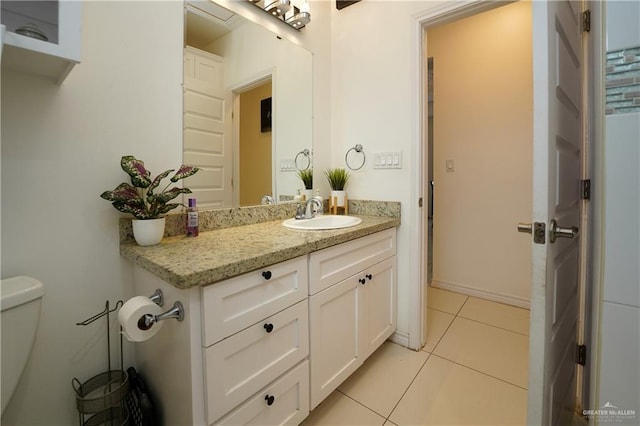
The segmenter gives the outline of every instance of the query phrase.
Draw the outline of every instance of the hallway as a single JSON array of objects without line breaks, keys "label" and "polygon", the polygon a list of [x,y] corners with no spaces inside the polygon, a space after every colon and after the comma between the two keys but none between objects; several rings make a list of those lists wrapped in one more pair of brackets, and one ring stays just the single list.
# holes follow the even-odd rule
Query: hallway
[{"label": "hallway", "polygon": [[428,299],[428,342],[422,351],[415,352],[388,341],[365,362],[363,366],[312,412],[302,425],[522,425],[526,423],[529,331],[529,310],[429,287]]}]

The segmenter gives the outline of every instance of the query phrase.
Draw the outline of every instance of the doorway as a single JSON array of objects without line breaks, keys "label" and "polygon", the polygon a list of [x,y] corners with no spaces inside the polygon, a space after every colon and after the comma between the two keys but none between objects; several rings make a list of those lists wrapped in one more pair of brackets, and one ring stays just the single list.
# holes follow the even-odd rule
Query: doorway
[{"label": "doorway", "polygon": [[531,3],[516,2],[454,21],[428,27],[425,38],[428,55],[427,65],[429,110],[428,123],[428,167],[426,187],[428,194],[429,247],[430,283],[434,287],[525,308],[529,306],[531,266],[531,246],[529,241],[513,231],[513,225],[531,214],[532,188],[532,79]]},{"label": "doorway", "polygon": [[237,184],[239,188],[239,206],[250,206],[260,204],[264,195],[273,195],[272,182],[272,142],[271,119],[272,84],[270,80],[237,95],[239,105],[238,130],[239,171]]},{"label": "doorway", "polygon": [[[581,38],[586,41],[588,51],[591,37],[581,30],[583,2],[533,3],[533,30],[533,65],[536,70],[534,84],[534,131],[533,156],[537,162],[533,175],[538,190],[534,192],[533,209],[526,217],[550,228],[547,241],[534,244],[531,290],[532,322],[531,353],[536,365],[530,366],[529,395],[529,423],[554,423],[580,405],[576,399],[575,372],[580,373],[580,368],[576,369],[573,354],[576,348],[575,327],[572,334],[563,332],[562,338],[554,339],[554,329],[560,318],[574,318],[574,302],[579,298],[580,286],[573,284],[578,261],[590,261],[588,250],[571,259],[567,256],[558,257],[558,253],[567,253],[581,242],[584,235],[562,228],[562,237],[569,238],[554,245],[553,237],[559,233],[553,224],[556,216],[564,224],[578,218],[564,213],[589,209],[581,207],[580,194],[573,184],[591,172],[576,166],[585,146],[593,154],[593,145],[587,145],[581,135],[591,131],[588,122],[594,118],[585,107],[590,100],[589,96],[579,97],[583,80],[588,88],[588,72],[583,73],[582,69],[594,68],[594,63],[583,63],[584,55],[580,50]],[[488,2],[478,2],[464,6],[448,5],[416,19],[422,38],[430,27],[480,13],[497,6]],[[427,188],[425,163],[428,147],[422,144],[416,151],[421,159],[421,170],[414,175],[422,198]],[[425,81],[418,81],[418,87],[422,88],[419,104],[422,140],[426,140],[425,115],[427,111]],[[425,278],[426,252],[426,238],[419,242],[419,258],[424,261],[411,272]],[[430,55],[420,39],[416,51],[420,58],[420,76],[427,74],[424,57]],[[415,223],[420,234],[428,231],[426,212],[421,210]],[[426,284],[421,280],[418,302],[426,306]],[[423,332],[424,321],[412,331]],[[434,129],[438,127],[437,110],[435,106]],[[436,57],[433,73],[437,74],[438,65]],[[438,219],[438,213],[434,211],[434,224]],[[601,37],[601,33],[595,33],[592,38]],[[587,120],[584,129],[581,123],[583,119]],[[437,195],[438,183],[436,179],[435,186]],[[601,11],[598,5],[590,5]],[[551,290],[545,290],[548,282]]]}]

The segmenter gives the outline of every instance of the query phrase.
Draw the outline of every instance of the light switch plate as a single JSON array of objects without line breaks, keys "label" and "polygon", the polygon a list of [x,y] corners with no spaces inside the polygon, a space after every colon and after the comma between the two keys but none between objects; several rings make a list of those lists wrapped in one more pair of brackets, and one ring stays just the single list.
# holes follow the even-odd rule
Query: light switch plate
[{"label": "light switch plate", "polygon": [[384,152],[382,153],[374,153],[374,160],[373,169],[402,169],[402,152]]}]

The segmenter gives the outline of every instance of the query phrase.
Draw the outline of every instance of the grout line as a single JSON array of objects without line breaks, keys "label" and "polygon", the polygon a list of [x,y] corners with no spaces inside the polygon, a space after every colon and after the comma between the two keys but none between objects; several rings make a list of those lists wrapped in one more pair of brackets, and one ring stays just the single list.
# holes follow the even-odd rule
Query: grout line
[{"label": "grout line", "polygon": [[343,392],[337,388],[336,388],[335,392],[336,391],[340,393],[344,396],[350,399],[368,410],[379,416],[385,420],[385,423],[387,419],[388,420],[383,414],[379,413],[371,408],[365,405],[359,401],[354,398]]},{"label": "grout line", "polygon": [[411,386],[426,364],[427,362],[431,357],[432,353],[430,352],[425,352],[427,355],[427,357],[416,373],[413,378],[409,383],[404,391],[401,396],[393,407],[388,416],[387,416],[385,421],[390,421],[393,423],[390,419],[391,416],[406,394]]},{"label": "grout line", "polygon": [[529,334],[516,331],[492,324],[472,318],[467,317],[463,316],[458,316],[457,314],[456,318],[458,317],[464,319],[488,326],[506,331],[507,331],[520,335],[529,337]]},{"label": "grout line", "polygon": [[459,315],[463,308],[469,300],[470,298],[470,296],[466,296],[466,298],[465,300],[460,307],[456,313],[456,318]]},{"label": "grout line", "polygon": [[507,384],[514,386],[523,390],[528,391],[528,389],[527,388],[517,384],[508,381],[479,370],[477,370],[468,366],[452,360],[446,358],[442,356],[440,356],[436,354],[431,354],[434,356],[447,361],[465,368],[483,375],[500,381]]}]

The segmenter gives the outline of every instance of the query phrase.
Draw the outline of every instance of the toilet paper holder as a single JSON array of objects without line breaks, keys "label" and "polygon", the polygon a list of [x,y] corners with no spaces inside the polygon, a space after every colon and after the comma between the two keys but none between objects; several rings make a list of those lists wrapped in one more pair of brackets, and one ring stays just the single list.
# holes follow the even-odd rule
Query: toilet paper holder
[{"label": "toilet paper holder", "polygon": [[[158,315],[146,314],[141,317],[138,322],[138,327],[142,330],[148,330],[156,323],[163,320],[174,318],[180,321],[184,320],[184,307],[182,303],[178,301],[176,301],[171,309]],[[159,306],[163,306],[164,302],[164,297],[162,292],[160,289],[156,289],[156,291],[148,298]]]}]

